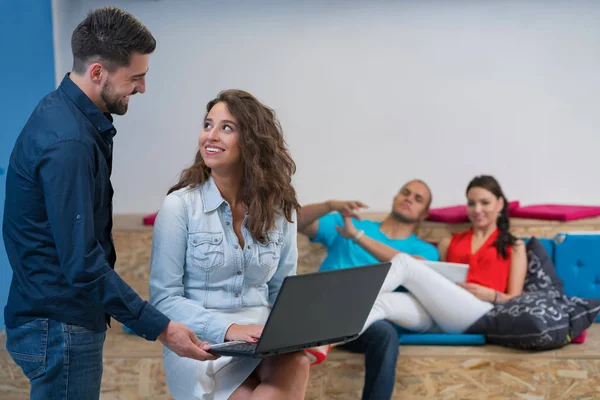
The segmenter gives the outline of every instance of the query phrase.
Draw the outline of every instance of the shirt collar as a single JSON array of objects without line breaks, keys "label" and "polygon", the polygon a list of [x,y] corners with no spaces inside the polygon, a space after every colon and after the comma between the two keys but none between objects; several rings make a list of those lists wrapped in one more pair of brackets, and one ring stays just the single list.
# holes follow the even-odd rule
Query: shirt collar
[{"label": "shirt collar", "polygon": [[113,124],[113,116],[109,113],[102,113],[98,107],[93,102],[70,78],[67,72],[58,89],[65,93],[80,110],[92,124],[97,131],[103,136],[114,137],[116,134],[116,130]]},{"label": "shirt collar", "polygon": [[203,201],[203,209],[204,213],[213,211],[217,209],[221,204],[225,202],[218,188],[215,183],[211,175],[208,180],[202,185],[201,190],[202,197]]}]

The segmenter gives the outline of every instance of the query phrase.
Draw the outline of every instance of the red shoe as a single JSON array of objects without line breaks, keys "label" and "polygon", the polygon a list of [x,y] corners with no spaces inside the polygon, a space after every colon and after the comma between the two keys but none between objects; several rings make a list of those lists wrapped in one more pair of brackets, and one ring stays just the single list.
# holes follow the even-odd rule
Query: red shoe
[{"label": "red shoe", "polygon": [[326,360],[328,354],[331,350],[333,346],[331,344],[329,345],[328,345],[325,352],[323,352],[316,350],[319,348],[312,348],[306,349],[304,350],[306,355],[308,356],[311,361],[310,366],[318,365],[319,364]]},{"label": "red shoe", "polygon": [[585,340],[587,335],[587,330],[572,340],[572,343],[579,344],[584,343]]}]

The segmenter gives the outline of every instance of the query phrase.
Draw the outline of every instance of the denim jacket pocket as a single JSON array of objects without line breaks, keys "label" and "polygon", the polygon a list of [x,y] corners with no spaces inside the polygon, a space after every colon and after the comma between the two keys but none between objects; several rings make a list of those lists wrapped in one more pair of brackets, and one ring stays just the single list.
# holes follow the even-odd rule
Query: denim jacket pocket
[{"label": "denim jacket pocket", "polygon": [[9,353],[15,362],[20,367],[27,378],[34,379],[40,376],[45,372],[47,347],[48,343],[48,319],[36,319],[15,328],[6,328],[7,338],[6,343],[6,347]]},{"label": "denim jacket pocket", "polygon": [[207,272],[211,271],[224,265],[224,257],[223,232],[196,232],[189,234],[189,243],[192,250],[191,255],[193,266]]},{"label": "denim jacket pocket", "polygon": [[283,245],[283,234],[279,231],[273,230],[268,232],[267,238],[265,243],[258,243],[258,257],[260,266],[269,271],[277,267],[280,258],[282,245]]}]

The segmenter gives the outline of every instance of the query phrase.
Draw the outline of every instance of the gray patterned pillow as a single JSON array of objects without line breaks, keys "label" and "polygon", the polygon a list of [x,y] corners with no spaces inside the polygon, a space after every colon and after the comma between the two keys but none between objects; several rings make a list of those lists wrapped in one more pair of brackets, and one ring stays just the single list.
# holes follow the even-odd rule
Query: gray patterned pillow
[{"label": "gray patterned pillow", "polygon": [[542,350],[561,347],[569,342],[569,316],[560,305],[561,294],[557,290],[545,291],[526,292],[521,295],[495,307],[471,326],[466,333],[486,334],[487,342],[513,348]]},{"label": "gray patterned pillow", "polygon": [[573,339],[577,337],[590,327],[600,312],[600,299],[583,299],[578,297],[562,295],[565,309],[570,314],[570,338]]},{"label": "gray patterned pillow", "polygon": [[542,243],[536,237],[532,237],[528,242],[526,246],[528,262],[528,269],[523,290],[525,292],[530,292],[555,289],[563,293],[563,283],[557,274],[552,260]]},{"label": "gray patterned pillow", "polygon": [[495,307],[471,326],[465,333],[486,334],[487,342],[508,347],[533,350],[547,350],[562,347],[578,336],[591,325],[600,311],[600,300],[594,299],[583,299],[564,295],[557,289],[525,292],[521,295]]}]

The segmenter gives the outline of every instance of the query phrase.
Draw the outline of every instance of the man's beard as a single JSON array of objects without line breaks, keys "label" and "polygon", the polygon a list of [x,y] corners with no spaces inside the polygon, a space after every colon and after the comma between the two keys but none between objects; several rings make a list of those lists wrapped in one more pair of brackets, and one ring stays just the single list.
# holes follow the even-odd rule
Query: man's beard
[{"label": "man's beard", "polygon": [[110,81],[107,81],[103,86],[100,95],[106,106],[108,113],[113,114],[119,115],[123,115],[127,112],[128,108],[128,104],[124,101],[123,96],[118,96],[113,93],[112,88]]},{"label": "man's beard", "polygon": [[398,221],[407,224],[414,224],[420,221],[418,218],[414,218],[408,217],[402,214],[392,210],[392,216]]}]

